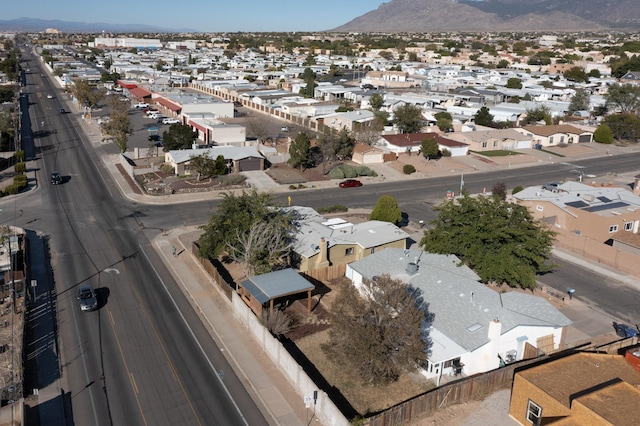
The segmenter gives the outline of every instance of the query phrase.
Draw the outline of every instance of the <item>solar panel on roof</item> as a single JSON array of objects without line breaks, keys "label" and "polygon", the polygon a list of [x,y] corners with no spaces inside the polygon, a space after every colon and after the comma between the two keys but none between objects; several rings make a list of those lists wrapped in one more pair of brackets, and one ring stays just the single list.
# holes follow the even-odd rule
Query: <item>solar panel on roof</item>
[{"label": "solar panel on roof", "polygon": [[582,201],[574,201],[572,202],[567,202],[566,205],[571,207],[578,208],[582,208],[588,206],[588,204]]},{"label": "solar panel on roof", "polygon": [[604,196],[600,196],[598,197],[597,198],[597,199],[605,203],[608,203],[612,201],[613,200],[611,200]]},{"label": "solar panel on roof", "polygon": [[612,203],[595,206],[590,207],[583,210],[590,212],[595,212],[624,207],[628,206],[629,204],[622,202],[615,202],[617,203]]}]

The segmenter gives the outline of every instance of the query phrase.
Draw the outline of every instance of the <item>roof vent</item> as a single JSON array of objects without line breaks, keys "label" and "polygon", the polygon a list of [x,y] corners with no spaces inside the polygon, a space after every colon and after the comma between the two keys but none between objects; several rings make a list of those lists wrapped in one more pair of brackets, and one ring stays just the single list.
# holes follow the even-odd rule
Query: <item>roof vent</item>
[{"label": "roof vent", "polygon": [[413,275],[417,273],[418,271],[418,266],[416,263],[412,262],[411,262],[407,264],[406,271],[409,275]]}]

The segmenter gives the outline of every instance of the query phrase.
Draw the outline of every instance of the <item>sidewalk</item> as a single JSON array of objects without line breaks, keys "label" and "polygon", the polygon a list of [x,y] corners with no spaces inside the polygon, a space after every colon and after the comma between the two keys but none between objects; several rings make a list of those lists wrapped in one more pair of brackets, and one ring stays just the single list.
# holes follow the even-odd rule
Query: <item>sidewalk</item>
[{"label": "sidewalk", "polygon": [[[296,426],[305,424],[306,412],[303,396],[299,395],[253,340],[232,313],[230,309],[230,302],[217,288],[190,252],[191,244],[201,234],[196,226],[171,230],[165,235],[160,235],[153,240],[153,246],[171,271],[174,278],[180,285],[193,307],[209,330],[212,337],[219,346],[239,378],[248,388],[250,394],[258,404],[270,425]],[[175,247],[177,255],[172,254]]]}]

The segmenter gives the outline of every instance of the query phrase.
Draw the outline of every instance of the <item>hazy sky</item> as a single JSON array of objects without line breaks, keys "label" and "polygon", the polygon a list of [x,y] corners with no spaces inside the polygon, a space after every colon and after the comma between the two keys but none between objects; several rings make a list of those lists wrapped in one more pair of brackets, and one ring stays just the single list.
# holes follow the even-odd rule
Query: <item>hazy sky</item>
[{"label": "hazy sky", "polygon": [[317,1],[297,0],[112,0],[93,2],[85,0],[4,0],[0,9],[0,20],[8,20],[22,17],[93,23],[147,24],[169,29],[182,29],[186,28],[206,32],[263,31],[308,31],[327,30],[341,25],[358,16],[377,8],[385,0],[323,0]]}]

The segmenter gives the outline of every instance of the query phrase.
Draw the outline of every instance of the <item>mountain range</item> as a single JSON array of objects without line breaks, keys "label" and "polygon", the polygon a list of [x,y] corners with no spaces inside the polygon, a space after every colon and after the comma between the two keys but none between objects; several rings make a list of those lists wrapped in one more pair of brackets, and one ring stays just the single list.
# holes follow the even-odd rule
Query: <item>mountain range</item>
[{"label": "mountain range", "polygon": [[609,29],[622,30],[636,30],[640,28],[640,7],[637,0],[392,0],[381,5],[377,9],[360,16],[332,30],[343,32],[439,32],[457,31],[461,32],[512,31],[601,31]]},{"label": "mountain range", "polygon": [[49,28],[54,28],[62,32],[69,33],[98,33],[102,31],[113,33],[158,33],[181,32],[198,32],[190,29],[170,29],[141,24],[120,24],[98,23],[72,22],[57,20],[48,20],[22,17],[10,20],[0,20],[0,31],[27,32],[42,32]]}]

